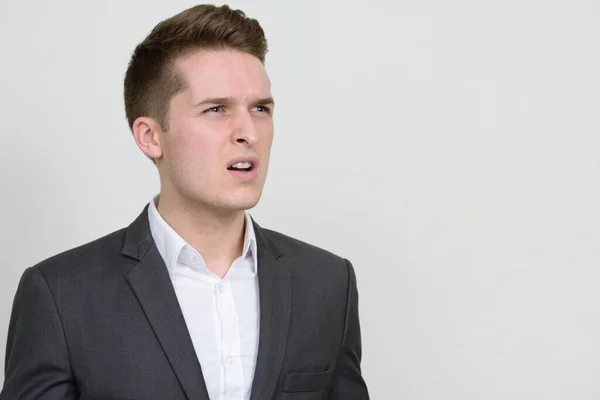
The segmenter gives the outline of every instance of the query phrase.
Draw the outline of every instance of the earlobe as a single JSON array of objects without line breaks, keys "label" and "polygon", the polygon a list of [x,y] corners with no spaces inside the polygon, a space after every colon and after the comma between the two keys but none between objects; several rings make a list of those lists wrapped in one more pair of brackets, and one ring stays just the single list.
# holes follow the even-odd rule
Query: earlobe
[{"label": "earlobe", "polygon": [[161,158],[162,154],[162,150],[160,138],[161,131],[159,125],[152,118],[144,117],[139,117],[134,122],[132,126],[132,130],[136,143],[145,155],[153,159]]}]

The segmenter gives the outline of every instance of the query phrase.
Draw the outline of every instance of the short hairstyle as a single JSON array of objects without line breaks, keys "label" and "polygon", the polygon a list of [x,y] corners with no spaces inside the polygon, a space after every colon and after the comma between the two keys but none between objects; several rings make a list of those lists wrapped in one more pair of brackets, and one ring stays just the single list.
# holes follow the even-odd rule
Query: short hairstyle
[{"label": "short hairstyle", "polygon": [[186,83],[174,67],[175,61],[190,52],[197,50],[234,50],[244,52],[255,56],[264,64],[268,47],[264,31],[257,20],[247,17],[243,11],[231,9],[228,5],[219,6],[203,4],[189,8],[159,23],[135,49],[131,57],[124,79],[124,99],[126,116],[131,129],[135,120],[142,116],[148,116],[157,120],[163,130],[168,130],[168,110],[171,99],[178,93],[185,89]]}]

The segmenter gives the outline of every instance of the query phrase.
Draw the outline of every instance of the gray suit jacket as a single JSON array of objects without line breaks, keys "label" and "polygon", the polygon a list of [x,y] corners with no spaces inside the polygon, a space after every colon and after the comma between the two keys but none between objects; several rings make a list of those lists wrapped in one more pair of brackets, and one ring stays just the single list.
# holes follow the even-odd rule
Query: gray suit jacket
[{"label": "gray suit jacket", "polygon": [[[14,301],[9,327],[5,366],[5,380],[0,400],[67,399],[122,399],[157,400],[174,399],[209,400],[201,369],[167,270],[151,236],[146,209],[130,226],[97,240],[53,257],[27,269],[21,278]],[[350,262],[326,251],[254,224],[257,238],[259,268],[260,325],[259,348],[251,400],[326,400],[362,400],[370,398],[361,373],[361,341],[358,311],[358,296],[354,271]]]}]

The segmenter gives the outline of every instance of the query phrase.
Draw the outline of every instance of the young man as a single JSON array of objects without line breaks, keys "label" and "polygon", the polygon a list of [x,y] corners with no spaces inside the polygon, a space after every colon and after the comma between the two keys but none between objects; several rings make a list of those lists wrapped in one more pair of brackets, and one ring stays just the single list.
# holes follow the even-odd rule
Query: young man
[{"label": "young man", "polygon": [[226,6],[200,5],[161,22],[135,50],[126,73],[124,85],[126,114],[138,147],[157,165],[162,189],[129,227],[44,261],[24,272],[15,297],[8,337],[4,386],[0,399],[199,399],[206,400],[331,399],[340,400],[369,399],[361,371],[361,343],[355,274],[350,262],[333,254],[255,224],[246,210],[257,204],[265,182],[273,133],[273,101],[264,65],[267,43],[259,23]]}]

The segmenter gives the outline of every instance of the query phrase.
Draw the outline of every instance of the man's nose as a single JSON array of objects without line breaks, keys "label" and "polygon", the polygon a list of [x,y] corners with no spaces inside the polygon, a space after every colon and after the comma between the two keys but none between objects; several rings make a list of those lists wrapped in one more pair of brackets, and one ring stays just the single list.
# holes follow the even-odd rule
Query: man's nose
[{"label": "man's nose", "polygon": [[233,139],[238,143],[242,143],[246,142],[247,144],[252,145],[258,140],[258,135],[256,127],[251,112],[248,110],[243,110],[236,113],[234,118],[235,118],[234,126]]}]

